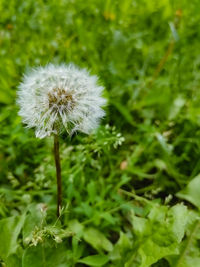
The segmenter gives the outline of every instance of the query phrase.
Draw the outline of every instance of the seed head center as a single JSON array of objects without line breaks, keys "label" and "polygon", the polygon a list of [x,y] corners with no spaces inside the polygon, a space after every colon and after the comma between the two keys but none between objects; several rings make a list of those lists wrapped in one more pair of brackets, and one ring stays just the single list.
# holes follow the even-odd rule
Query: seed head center
[{"label": "seed head center", "polygon": [[67,91],[62,88],[54,88],[53,90],[48,93],[49,107],[49,108],[53,108],[51,107],[58,109],[60,107],[66,106],[68,108],[72,108],[74,105],[73,97],[72,97],[71,93],[65,92]]}]

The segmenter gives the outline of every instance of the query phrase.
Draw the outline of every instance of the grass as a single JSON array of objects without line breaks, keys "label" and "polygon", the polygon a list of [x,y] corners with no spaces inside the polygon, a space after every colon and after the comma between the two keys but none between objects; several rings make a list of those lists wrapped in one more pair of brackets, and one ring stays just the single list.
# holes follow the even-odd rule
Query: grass
[{"label": "grass", "polygon": [[[200,31],[198,26],[199,20],[199,1],[146,0],[88,1],[45,0],[9,1],[2,0],[0,5],[0,121],[0,257],[2,266],[15,267],[34,267],[109,266],[142,267],[155,266],[189,267],[200,265],[199,240],[199,230],[200,166],[199,162],[200,156],[200,60],[199,51]],[[56,219],[56,184],[52,150],[53,139],[40,140],[35,138],[34,131],[25,129],[21,122],[16,104],[16,91],[24,71],[34,66],[43,65],[50,63],[73,62],[78,66],[87,68],[100,77],[101,83],[106,87],[105,96],[108,100],[106,116],[97,132],[89,137],[79,133],[71,139],[64,133],[61,138],[61,152],[65,209],[62,216],[63,226]],[[124,137],[125,141],[121,143],[118,132]]]}]

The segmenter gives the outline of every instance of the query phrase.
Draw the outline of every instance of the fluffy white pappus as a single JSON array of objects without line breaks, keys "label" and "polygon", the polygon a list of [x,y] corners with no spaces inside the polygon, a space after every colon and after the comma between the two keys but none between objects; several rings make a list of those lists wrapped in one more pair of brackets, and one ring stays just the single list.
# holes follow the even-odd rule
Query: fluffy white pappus
[{"label": "fluffy white pappus", "polygon": [[80,131],[87,134],[96,128],[104,114],[103,108],[107,101],[102,97],[103,87],[98,84],[97,76],[90,75],[88,71],[84,69],[80,69],[72,64],[66,65],[67,64],[57,65],[49,64],[45,66],[32,69],[29,73],[25,74],[22,82],[19,87],[17,102],[19,104],[20,108],[19,114],[28,128],[35,128],[36,137],[43,138],[54,133],[59,134],[64,128],[70,135],[76,131]]}]

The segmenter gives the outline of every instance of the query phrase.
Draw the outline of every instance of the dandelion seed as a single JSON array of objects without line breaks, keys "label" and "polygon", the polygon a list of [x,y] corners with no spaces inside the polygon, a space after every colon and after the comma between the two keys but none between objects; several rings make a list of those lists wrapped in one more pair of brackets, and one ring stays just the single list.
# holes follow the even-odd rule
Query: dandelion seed
[{"label": "dandelion seed", "polygon": [[[39,67],[34,69],[25,75],[22,82],[19,87],[17,103],[19,104],[20,108],[19,114],[28,128],[34,128],[35,130],[36,137],[43,138],[54,134],[54,157],[56,166],[57,186],[57,216],[60,218],[62,206],[62,194],[61,171],[59,149],[59,141],[58,136],[64,129],[70,135],[78,131],[88,134],[98,126],[100,119],[104,116],[104,112],[102,108],[106,102],[102,95],[103,87],[99,85],[97,77],[91,75],[84,69],[79,69],[72,64],[66,65],[65,64],[59,65],[48,64],[44,67]],[[37,240],[32,243],[36,244]]]},{"label": "dandelion seed", "polygon": [[105,100],[101,95],[103,90],[102,86],[98,85],[98,81],[96,76],[92,76],[84,69],[80,69],[71,64],[67,65],[63,64],[59,65],[48,64],[47,66],[34,69],[25,75],[22,82],[19,87],[18,95],[18,99],[17,101],[20,107],[19,114],[28,128],[35,128],[36,137],[43,138],[52,134],[58,134],[65,129],[70,135],[77,131],[79,131],[87,134],[97,127],[101,118],[104,116],[104,112],[102,108],[105,104]]}]

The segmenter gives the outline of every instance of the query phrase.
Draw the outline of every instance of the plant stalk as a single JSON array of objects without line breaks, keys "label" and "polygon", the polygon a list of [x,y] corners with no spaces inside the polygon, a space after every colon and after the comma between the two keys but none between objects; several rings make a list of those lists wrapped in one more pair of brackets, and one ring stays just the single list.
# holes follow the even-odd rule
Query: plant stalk
[{"label": "plant stalk", "polygon": [[62,187],[61,170],[60,160],[59,147],[59,139],[57,134],[55,134],[54,137],[54,156],[56,169],[57,187],[57,217],[60,217],[60,214],[62,206]]}]

